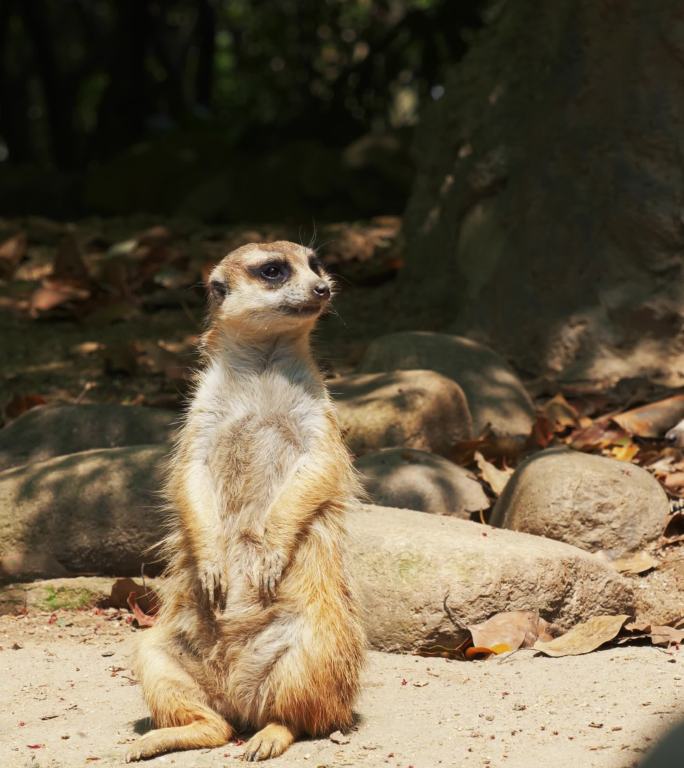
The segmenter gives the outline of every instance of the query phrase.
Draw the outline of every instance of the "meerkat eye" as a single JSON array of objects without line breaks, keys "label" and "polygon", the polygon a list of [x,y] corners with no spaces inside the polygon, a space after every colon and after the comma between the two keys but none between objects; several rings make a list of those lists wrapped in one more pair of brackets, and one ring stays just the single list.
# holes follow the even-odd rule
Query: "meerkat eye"
[{"label": "meerkat eye", "polygon": [[270,282],[283,282],[289,275],[289,268],[285,263],[279,262],[271,262],[262,266],[259,273],[261,277]]},{"label": "meerkat eye", "polygon": [[212,280],[209,285],[209,288],[211,297],[219,301],[224,299],[227,294],[227,286],[224,282],[217,280]]}]

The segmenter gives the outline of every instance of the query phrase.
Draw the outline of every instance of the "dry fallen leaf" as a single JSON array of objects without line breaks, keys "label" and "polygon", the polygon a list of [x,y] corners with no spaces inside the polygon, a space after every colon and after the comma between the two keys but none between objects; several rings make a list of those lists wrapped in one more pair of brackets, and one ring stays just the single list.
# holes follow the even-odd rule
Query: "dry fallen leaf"
[{"label": "dry fallen leaf", "polygon": [[73,314],[77,305],[86,301],[91,296],[91,290],[78,281],[71,281],[60,279],[46,278],[31,296],[29,303],[29,313],[32,318],[37,318],[49,312],[59,311],[68,314]]},{"label": "dry fallen leaf", "polygon": [[653,645],[663,645],[668,646],[672,644],[678,645],[684,642],[684,629],[679,629],[669,626],[655,625],[651,627],[650,635]]},{"label": "dry fallen leaf", "polygon": [[684,417],[684,394],[680,394],[636,408],[613,417],[613,421],[629,433],[638,437],[651,438],[661,437]]},{"label": "dry fallen leaf", "polygon": [[610,453],[614,458],[621,461],[630,462],[634,459],[640,450],[638,445],[628,438],[624,438],[611,448]]},{"label": "dry fallen leaf", "polygon": [[659,561],[649,554],[645,552],[640,552],[620,558],[611,561],[612,566],[621,573],[636,575],[649,571],[655,568],[659,565]]},{"label": "dry fallen leaf", "polygon": [[513,469],[502,470],[498,469],[495,465],[485,459],[479,451],[475,451],[474,457],[482,477],[489,485],[494,493],[498,496],[502,493],[508,481],[513,473]]},{"label": "dry fallen leaf", "polygon": [[628,615],[618,615],[614,616],[599,615],[577,625],[563,635],[550,641],[538,641],[533,645],[534,649],[552,657],[558,657],[570,655],[581,655],[595,650],[616,637],[629,617]]},{"label": "dry fallen leaf", "polygon": [[136,603],[142,612],[146,614],[153,615],[157,613],[159,606],[159,599],[157,593],[152,589],[143,585],[139,584],[129,577],[117,579],[112,585],[111,592],[106,604],[110,607],[119,608],[125,608],[130,607],[129,598],[131,594],[134,595]]},{"label": "dry fallen leaf", "polygon": [[610,420],[604,417],[593,422],[590,426],[579,429],[572,433],[569,443],[571,447],[577,450],[592,450],[598,448],[605,448],[609,446],[618,444],[622,440],[629,437],[628,433],[623,429],[616,425],[611,425]]},{"label": "dry fallen leaf", "polygon": [[466,626],[470,633],[475,647],[487,648],[494,652],[497,647],[505,646],[508,651],[532,647],[537,640],[551,640],[552,636],[548,633],[549,625],[536,611],[512,611],[497,614],[483,622]]}]

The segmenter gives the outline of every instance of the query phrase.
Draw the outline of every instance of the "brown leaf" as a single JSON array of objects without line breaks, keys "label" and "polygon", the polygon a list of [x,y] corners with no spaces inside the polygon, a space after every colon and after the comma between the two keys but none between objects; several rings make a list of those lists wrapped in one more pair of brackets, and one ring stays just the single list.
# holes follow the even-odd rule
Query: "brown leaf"
[{"label": "brown leaf", "polygon": [[129,577],[118,579],[113,583],[109,597],[106,603],[108,607],[121,608],[125,608],[130,607],[129,597],[133,595],[136,603],[144,614],[155,615],[159,607],[159,599],[157,593],[152,589],[139,584]]},{"label": "brown leaf", "polygon": [[680,394],[636,408],[613,417],[613,421],[629,433],[638,437],[651,438],[661,437],[684,417],[684,394]]},{"label": "brown leaf", "polygon": [[656,625],[651,627],[650,635],[652,643],[655,645],[663,645],[668,646],[672,644],[678,645],[684,642],[684,629],[679,629],[669,626]]},{"label": "brown leaf", "polygon": [[90,289],[79,283],[74,283],[59,279],[47,278],[42,281],[41,286],[34,291],[29,302],[29,314],[34,319],[56,310],[68,314],[73,314],[77,305],[86,301],[91,295]]},{"label": "brown leaf", "polygon": [[19,416],[25,412],[35,407],[41,406],[47,404],[45,398],[39,395],[29,394],[25,395],[14,395],[9,402],[5,405],[4,412],[5,419],[9,421]]},{"label": "brown leaf", "polygon": [[508,481],[513,473],[513,469],[500,470],[493,464],[485,459],[479,451],[475,451],[474,457],[482,477],[489,485],[494,493],[498,496],[502,493]]},{"label": "brown leaf", "polygon": [[626,431],[620,427],[610,423],[610,419],[603,418],[593,422],[590,426],[577,430],[571,434],[570,446],[578,450],[590,450],[598,448],[604,448],[618,443],[622,440],[629,437]]},{"label": "brown leaf", "polygon": [[595,650],[616,637],[629,616],[625,615],[610,616],[606,615],[599,615],[577,625],[563,635],[547,642],[539,640],[533,645],[534,649],[552,657],[558,657],[570,655],[581,655]]},{"label": "brown leaf", "polygon": [[620,558],[611,561],[612,566],[621,573],[636,575],[649,571],[655,568],[659,565],[659,561],[646,552],[639,552],[634,554]]},{"label": "brown leaf", "polygon": [[9,280],[13,277],[16,270],[26,253],[27,249],[27,238],[25,233],[21,232],[3,241],[0,245],[0,279]]},{"label": "brown leaf", "polygon": [[553,638],[549,633],[549,624],[535,611],[512,611],[497,614],[483,622],[472,625],[467,625],[475,647],[494,649],[505,645],[508,651],[532,647],[537,640],[549,640]]},{"label": "brown leaf", "polygon": [[134,615],[134,618],[140,627],[149,627],[154,625],[156,621],[156,615],[151,615],[143,612],[138,603],[134,592],[131,592],[128,597],[127,602]]}]

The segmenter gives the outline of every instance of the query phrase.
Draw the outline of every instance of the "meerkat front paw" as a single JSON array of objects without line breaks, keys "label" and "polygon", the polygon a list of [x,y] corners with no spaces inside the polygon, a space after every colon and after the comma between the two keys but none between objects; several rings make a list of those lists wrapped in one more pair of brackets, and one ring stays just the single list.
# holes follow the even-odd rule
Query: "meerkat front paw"
[{"label": "meerkat front paw", "polygon": [[264,604],[270,603],[276,596],[276,591],[286,565],[287,565],[287,559],[285,553],[278,549],[266,548],[262,551],[261,564],[258,581],[259,596]]},{"label": "meerkat front paw", "polygon": [[198,572],[200,587],[201,592],[209,607],[217,610],[221,610],[225,609],[226,596],[227,592],[227,576],[224,568],[221,564],[214,562],[204,563],[199,567]]}]

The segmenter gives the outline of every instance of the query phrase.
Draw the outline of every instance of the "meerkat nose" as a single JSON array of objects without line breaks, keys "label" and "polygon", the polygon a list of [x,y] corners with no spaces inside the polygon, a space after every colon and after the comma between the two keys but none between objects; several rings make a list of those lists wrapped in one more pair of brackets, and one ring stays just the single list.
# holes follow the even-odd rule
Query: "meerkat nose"
[{"label": "meerkat nose", "polygon": [[319,282],[312,289],[314,294],[319,298],[328,298],[330,295],[330,289],[328,285],[324,282]]}]

